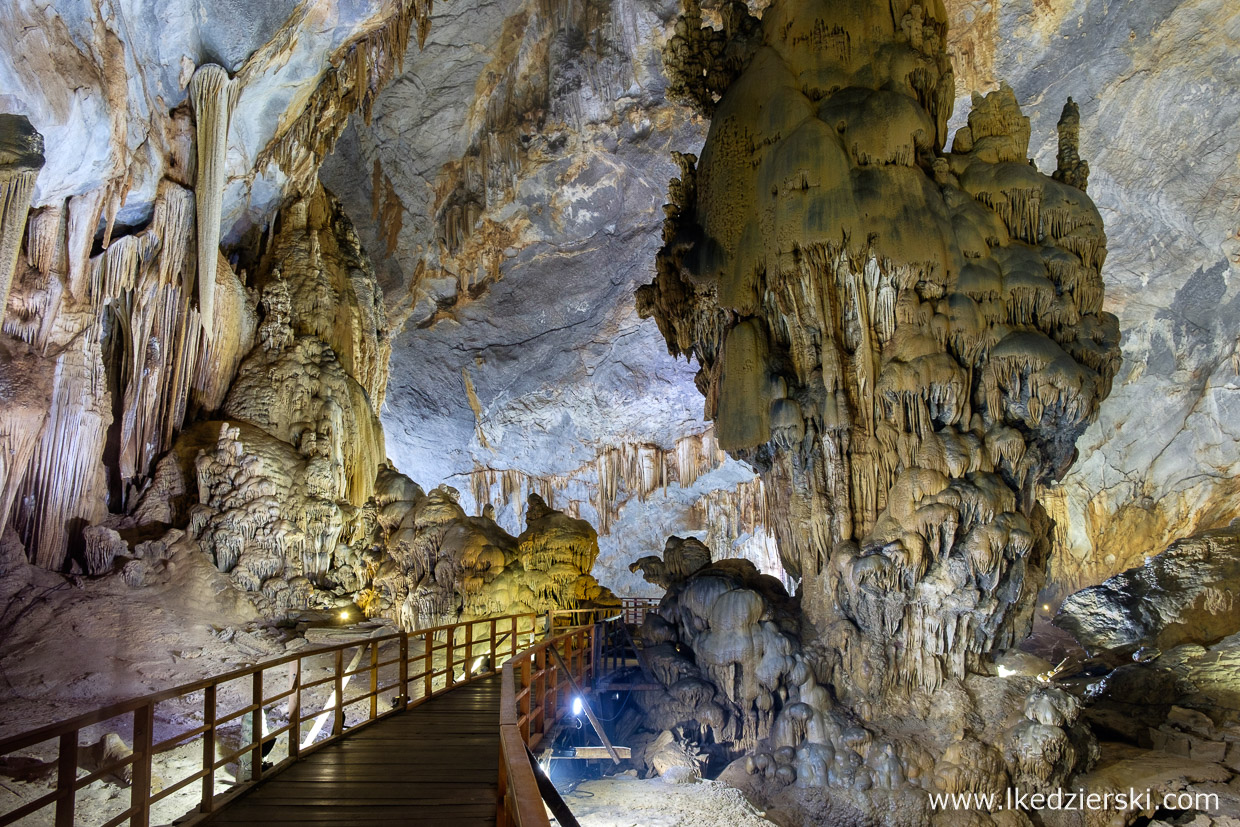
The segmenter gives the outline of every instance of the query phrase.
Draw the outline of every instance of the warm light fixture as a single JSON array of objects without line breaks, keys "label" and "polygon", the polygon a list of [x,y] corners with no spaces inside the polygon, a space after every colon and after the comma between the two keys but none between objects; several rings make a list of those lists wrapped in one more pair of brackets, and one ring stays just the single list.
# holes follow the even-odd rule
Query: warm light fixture
[{"label": "warm light fixture", "polygon": [[342,609],[339,613],[338,617],[341,622],[347,622],[351,616],[351,612],[347,609]]},{"label": "warm light fixture", "polygon": [[1043,604],[1043,607],[1042,607],[1044,611],[1050,611],[1050,607],[1049,604]]}]

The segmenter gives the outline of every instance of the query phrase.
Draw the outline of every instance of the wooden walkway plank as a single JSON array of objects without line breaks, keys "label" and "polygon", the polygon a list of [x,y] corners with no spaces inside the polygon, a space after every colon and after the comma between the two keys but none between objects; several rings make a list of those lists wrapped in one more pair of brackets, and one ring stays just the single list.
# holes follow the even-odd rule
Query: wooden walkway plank
[{"label": "wooden walkway plank", "polygon": [[496,825],[499,743],[500,678],[496,676],[464,686],[346,736],[269,777],[206,819],[206,825],[266,825],[301,824],[311,827],[470,827]]}]

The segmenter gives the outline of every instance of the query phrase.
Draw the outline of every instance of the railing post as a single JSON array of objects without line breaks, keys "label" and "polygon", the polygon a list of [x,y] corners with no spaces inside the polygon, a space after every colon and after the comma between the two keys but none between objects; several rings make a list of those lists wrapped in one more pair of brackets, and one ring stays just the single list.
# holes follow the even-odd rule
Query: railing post
[{"label": "railing post", "polygon": [[[535,683],[537,690],[539,708],[538,713],[538,727],[537,731],[540,735],[546,731],[547,722],[546,701],[548,673],[546,661],[546,651],[545,647],[537,650],[536,657],[536,672]],[[531,732],[531,739],[534,733]]]},{"label": "railing post", "polygon": [[465,625],[465,658],[463,664],[463,682],[470,682],[473,677],[473,664],[474,660],[473,651],[473,622],[471,621]]},{"label": "railing post", "polygon": [[344,650],[342,646],[335,651],[335,668],[334,683],[336,702],[333,721],[333,736],[338,736],[343,732],[344,724],[344,701],[343,692],[344,688],[343,681],[344,664],[343,657]]},{"label": "railing post", "polygon": [[252,675],[252,704],[257,706],[250,714],[250,728],[253,741],[253,747],[250,758],[251,768],[251,781],[261,780],[262,772],[262,760],[263,726],[264,718],[262,704],[263,700],[263,684],[262,669],[258,668]]},{"label": "railing post", "polygon": [[134,712],[133,723],[133,735],[134,739],[133,754],[134,762],[131,767],[131,807],[137,808],[130,820],[131,827],[146,827],[149,823],[149,806],[152,758],[154,715],[154,703],[148,702]]},{"label": "railing post", "polygon": [[488,656],[492,672],[498,672],[498,661],[496,649],[497,643],[497,622],[495,618],[491,618],[489,622],[489,630],[490,638]]},{"label": "railing post", "polygon": [[605,622],[596,624],[592,627],[591,634],[591,686],[593,691],[597,691],[599,676],[598,664],[600,660],[601,640],[600,631]]},{"label": "railing post", "polygon": [[287,736],[288,742],[288,755],[295,760],[299,757],[301,737],[300,727],[301,709],[301,683],[302,661],[299,656],[294,663],[292,690],[289,701],[288,716],[290,729]]},{"label": "railing post", "polygon": [[378,642],[371,642],[371,649],[370,690],[370,713],[369,718],[372,720],[377,717],[378,709]]},{"label": "railing post", "polygon": [[507,761],[507,756],[504,749],[503,730],[501,726],[501,744],[498,765],[497,794],[497,817],[496,821],[497,827],[509,827],[509,822],[507,810],[508,782],[506,765]]},{"label": "railing post", "polygon": [[521,713],[525,723],[523,727],[523,737],[528,746],[532,736],[533,714],[532,693],[533,695],[531,668],[531,659],[528,655],[523,657],[520,664],[521,676],[521,689],[526,691],[521,701]]},{"label": "railing post", "polygon": [[71,827],[74,823],[78,742],[77,744],[78,732],[74,731],[60,736],[57,769],[57,796],[55,812],[55,827]]},{"label": "railing post", "polygon": [[510,659],[516,656],[518,650],[519,616],[514,615],[511,619],[510,648]]},{"label": "railing post", "polygon": [[431,695],[433,691],[433,652],[434,634],[429,631],[424,634],[425,647],[424,658],[425,665],[424,672],[424,693],[423,700],[428,699]]},{"label": "railing post", "polygon": [[454,657],[455,641],[457,626],[449,626],[446,635],[447,640],[445,654],[446,661],[445,674],[445,689],[450,689],[455,685],[454,674]]},{"label": "railing post", "polygon": [[407,707],[410,701],[409,694],[409,679],[408,675],[409,657],[409,649],[408,634],[401,631],[399,643],[399,676],[400,674],[399,685],[400,699],[402,706]]},{"label": "railing post", "polygon": [[[217,685],[213,683],[204,688],[204,709],[203,716],[205,729],[203,741],[203,769],[207,772],[202,780],[202,791],[199,812],[208,813],[213,812],[215,775],[216,743],[216,734],[215,725],[217,713]],[[297,739],[290,739],[290,748],[293,742]]]}]

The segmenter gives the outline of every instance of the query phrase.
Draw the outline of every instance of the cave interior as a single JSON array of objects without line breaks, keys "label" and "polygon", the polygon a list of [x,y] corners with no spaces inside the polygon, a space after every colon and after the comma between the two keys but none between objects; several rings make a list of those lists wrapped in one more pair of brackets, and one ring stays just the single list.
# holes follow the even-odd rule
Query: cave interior
[{"label": "cave interior", "polygon": [[[497,641],[512,620],[505,658],[571,627],[627,642],[613,675],[553,697],[536,763],[574,815],[548,810],[558,825],[1240,826],[1240,239],[1240,8],[1228,0],[610,0],[139,2],[10,0],[0,30],[0,824],[114,824],[130,800],[181,784],[130,823],[170,824],[269,767],[299,758],[295,747],[367,722],[346,711],[342,658],[399,646],[421,645],[428,671],[446,633],[446,667],[426,677],[423,697],[502,669]],[[257,682],[212,685],[209,698],[92,720],[58,743],[23,736],[113,704],[255,668]],[[337,681],[321,680],[303,731],[299,701],[263,702],[262,663],[297,664],[293,693],[328,663],[334,645]],[[219,759],[201,784],[185,784],[193,750]],[[382,693],[373,682],[370,706],[410,704],[408,686]],[[214,731],[217,705],[228,726],[190,749],[174,733]]]}]

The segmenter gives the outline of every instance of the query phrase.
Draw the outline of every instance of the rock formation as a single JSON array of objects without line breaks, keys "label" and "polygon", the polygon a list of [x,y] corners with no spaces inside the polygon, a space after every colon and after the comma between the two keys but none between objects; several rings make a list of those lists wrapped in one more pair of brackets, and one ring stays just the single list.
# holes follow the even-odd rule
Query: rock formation
[{"label": "rock formation", "polygon": [[36,178],[44,163],[42,137],[24,116],[0,115],[0,306],[6,305],[20,249],[28,212]]},{"label": "rock formation", "polygon": [[1064,601],[1054,623],[1072,634],[1090,654],[1115,653],[1124,656],[1140,654],[1137,659],[1147,661],[1159,651],[1186,644],[1210,645],[1240,630],[1236,602],[1240,587],[1240,525],[1206,532],[1178,541],[1140,567],[1120,573],[1101,584],[1075,593]]},{"label": "rock formation", "polygon": [[199,311],[205,335],[211,337],[214,289],[220,232],[224,179],[224,167],[227,150],[229,125],[236,91],[225,69],[215,64],[204,64],[195,70],[189,85],[196,122],[197,177],[195,187],[198,263],[198,287]]},{"label": "rock formation", "polygon": [[[784,566],[799,580],[807,666],[857,718],[865,744],[875,731],[915,728],[919,706],[984,672],[992,653],[1013,647],[1026,635],[1045,567],[1050,522],[1036,498],[1038,486],[1062,477],[1074,459],[1074,442],[1096,415],[1119,365],[1117,320],[1102,310],[1102,266],[1107,246],[1099,213],[1080,188],[1041,174],[1028,162],[1029,124],[1008,87],[975,98],[967,124],[944,151],[954,85],[945,47],[947,17],[941,4],[776,2],[762,14],[760,40],[749,40],[748,63],[717,101],[701,159],[681,156],[682,177],[673,182],[656,281],[638,292],[638,310],[657,321],[672,353],[697,359],[697,381],[722,447],[760,468]],[[942,730],[874,752],[831,736],[800,736],[789,747],[818,743],[865,758],[871,776],[912,778],[927,754],[940,767],[953,756],[1000,742],[969,722],[973,702],[964,702],[941,717]],[[1052,787],[1089,751],[1067,747],[1075,711],[1065,709],[1052,726],[1035,722],[1009,733],[1014,753],[962,786],[975,789],[1007,774]],[[1061,129],[1064,180],[1083,185],[1070,103]],[[770,699],[772,727],[792,712]],[[932,790],[927,772],[916,785]]]},{"label": "rock formation", "polygon": [[[525,533],[513,539],[488,517],[466,517],[454,490],[443,486],[428,493],[386,465],[383,432],[375,412],[387,389],[389,349],[381,298],[370,263],[339,204],[321,188],[285,207],[253,277],[261,323],[230,313],[232,329],[247,332],[232,363],[235,377],[216,406],[221,418],[200,421],[180,434],[130,521],[136,530],[184,525],[214,562],[270,616],[356,601],[369,616],[387,616],[405,628],[420,628],[474,616],[570,607],[607,597],[589,572],[598,553],[596,533],[588,524],[547,508],[539,496],[531,494]],[[110,570],[114,555],[96,542],[99,572]]]},{"label": "rock formation", "polygon": [[[1240,660],[1240,616],[1235,609],[1239,530],[1234,526],[1199,533],[1179,541],[1141,565],[1067,597],[1053,622],[1071,633],[1086,651],[1061,672],[1071,673],[1078,692],[1088,703],[1086,714],[1098,731],[1129,745],[1129,766],[1103,767],[1087,779],[1092,788],[1128,782],[1144,770],[1153,776],[1156,788],[1169,791],[1183,788],[1186,781],[1228,781],[1240,768],[1240,695],[1235,682],[1236,665]],[[1225,801],[1204,816],[1223,819],[1235,810]],[[1145,768],[1157,768],[1160,754],[1171,756],[1162,778]]]}]

